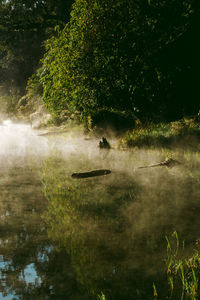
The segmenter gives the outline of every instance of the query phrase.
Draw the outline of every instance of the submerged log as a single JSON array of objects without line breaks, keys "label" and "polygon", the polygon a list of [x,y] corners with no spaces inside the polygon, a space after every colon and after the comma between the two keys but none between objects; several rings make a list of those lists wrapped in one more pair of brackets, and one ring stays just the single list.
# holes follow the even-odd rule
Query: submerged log
[{"label": "submerged log", "polygon": [[165,161],[158,163],[150,165],[138,167],[138,169],[146,168],[155,167],[161,166],[165,166],[169,168],[171,168],[177,165],[182,164],[180,162],[171,158],[166,159]]},{"label": "submerged log", "polygon": [[79,179],[83,178],[87,178],[91,177],[100,176],[106,175],[111,173],[111,171],[106,169],[101,169],[99,170],[95,170],[87,172],[79,173],[73,173],[71,176],[74,178],[79,178]]}]

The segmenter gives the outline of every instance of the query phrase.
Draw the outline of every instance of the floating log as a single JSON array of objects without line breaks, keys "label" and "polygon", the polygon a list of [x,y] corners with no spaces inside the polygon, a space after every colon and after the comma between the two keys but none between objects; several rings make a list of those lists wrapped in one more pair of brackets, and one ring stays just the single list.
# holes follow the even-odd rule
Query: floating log
[{"label": "floating log", "polygon": [[73,173],[71,176],[74,178],[79,178],[77,179],[86,178],[98,176],[101,176],[106,175],[111,173],[111,171],[106,169],[101,169],[99,170],[95,170],[87,172],[79,173]]},{"label": "floating log", "polygon": [[138,169],[146,168],[155,167],[161,166],[165,166],[169,168],[171,168],[175,166],[180,164],[180,162],[178,162],[178,161],[171,158],[169,158],[162,162],[150,165],[138,167]]}]

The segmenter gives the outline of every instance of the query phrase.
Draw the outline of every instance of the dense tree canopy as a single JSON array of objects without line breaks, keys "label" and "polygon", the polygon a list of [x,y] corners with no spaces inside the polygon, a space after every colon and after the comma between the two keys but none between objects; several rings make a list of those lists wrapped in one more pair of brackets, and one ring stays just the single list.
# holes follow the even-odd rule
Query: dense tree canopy
[{"label": "dense tree canopy", "polygon": [[[43,86],[43,99],[47,107],[53,114],[59,116],[64,109],[71,113],[76,112],[87,121],[89,116],[93,119],[105,116],[110,117],[109,113],[119,114],[146,119],[163,119],[170,120],[179,118],[186,114],[196,114],[199,110],[199,80],[198,72],[200,67],[198,33],[200,22],[200,5],[199,0],[79,0],[21,0],[1,0],[0,5],[0,84],[1,90],[19,91],[23,95],[29,77],[38,69],[40,59],[43,55],[42,66],[37,73]],[[46,50],[44,55],[44,42],[46,46]]]},{"label": "dense tree canopy", "polygon": [[150,1],[144,0],[116,0],[76,0],[73,6],[70,21],[63,30],[59,31],[58,36],[46,41],[46,53],[44,57],[41,78],[44,88],[44,100],[50,110],[59,114],[63,109],[76,110],[80,111],[83,116],[95,114],[97,110],[124,111],[134,113],[141,117],[156,118],[158,115],[165,118],[172,119],[183,115],[197,112],[199,108],[199,98],[197,70],[199,66],[197,39],[197,32],[199,23],[199,6],[198,1],[190,0],[173,1],[159,0]]},{"label": "dense tree canopy", "polygon": [[58,25],[62,28],[69,18],[69,12],[71,8],[72,0],[65,1],[61,0],[57,1],[53,0],[40,0],[36,1],[30,0],[13,0],[5,1],[0,1],[0,83],[4,88],[8,87],[10,90],[15,89],[13,90],[19,89],[23,94],[27,79],[38,68],[38,62],[42,55],[43,51],[43,43],[46,38],[52,34],[54,27]]}]

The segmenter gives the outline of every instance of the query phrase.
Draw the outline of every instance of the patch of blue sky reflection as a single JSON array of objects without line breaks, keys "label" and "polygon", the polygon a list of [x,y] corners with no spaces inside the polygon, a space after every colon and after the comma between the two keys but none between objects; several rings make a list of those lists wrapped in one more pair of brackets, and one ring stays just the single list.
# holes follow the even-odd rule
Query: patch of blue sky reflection
[{"label": "patch of blue sky reflection", "polygon": [[26,266],[26,267],[21,275],[21,277],[25,280],[27,284],[35,284],[40,285],[42,282],[41,278],[39,277],[35,268],[35,264],[33,263],[30,264]]}]

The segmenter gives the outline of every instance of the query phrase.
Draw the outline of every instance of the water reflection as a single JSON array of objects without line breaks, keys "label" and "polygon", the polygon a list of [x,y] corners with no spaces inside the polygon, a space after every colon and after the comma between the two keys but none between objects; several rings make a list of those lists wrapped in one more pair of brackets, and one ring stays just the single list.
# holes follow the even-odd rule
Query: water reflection
[{"label": "water reflection", "polygon": [[[131,152],[119,152],[111,150],[108,154],[102,153],[97,149],[97,141],[85,141],[83,137],[77,139],[65,136],[61,137],[41,137],[34,133],[29,126],[15,125],[9,122],[0,127],[0,275],[0,299],[53,299],[90,300],[97,299],[97,295],[103,292],[108,300],[149,300],[153,298],[152,282],[156,283],[161,298],[168,294],[165,270],[165,235],[169,235],[176,229],[187,245],[191,245],[200,235],[200,220],[199,216],[200,206],[199,172],[200,162],[199,153],[175,152],[176,157],[184,164],[173,169],[154,169],[136,170],[137,166],[149,164],[163,159],[166,155],[166,151],[148,150],[135,150]],[[71,173],[108,167],[112,170],[111,174],[103,177],[78,180],[72,178]]]},{"label": "water reflection", "polygon": [[[45,199],[43,196],[41,189],[41,184],[36,171],[31,170],[29,165],[24,164],[22,168],[16,161],[16,165],[9,166],[7,169],[1,169],[0,174],[1,179],[0,188],[1,192],[0,197],[0,209],[1,213],[0,224],[1,241],[0,245],[1,261],[1,281],[0,290],[4,296],[9,295],[16,295],[15,298],[18,299],[21,294],[25,295],[27,290],[32,286],[39,285],[36,269],[37,262],[36,255],[39,249],[48,242],[41,223],[40,214],[45,209]],[[27,271],[31,271],[32,272],[28,275]],[[35,267],[33,267],[33,262],[35,262]]]},{"label": "water reflection", "polygon": [[[45,210],[47,205],[46,199],[42,190],[41,177],[41,173],[43,166],[43,161],[57,144],[55,141],[51,142],[45,138],[39,137],[31,130],[30,126],[21,124],[15,126],[13,123],[7,122],[0,129],[0,140],[1,144],[0,151],[0,255],[0,299],[7,299],[91,299],[87,292],[83,292],[82,287],[77,285],[76,276],[72,267],[70,258],[64,250],[58,253],[56,249],[57,245],[52,242],[47,235],[45,225],[41,217]],[[58,145],[62,147],[63,141]]]},{"label": "water reflection", "polygon": [[[176,228],[187,243],[192,242],[200,235],[199,202],[200,195],[198,178],[193,176],[188,168],[174,169],[146,170],[145,174],[141,172],[129,173],[120,171],[103,178],[75,180],[66,175],[66,171],[75,166],[78,158],[72,156],[67,160],[54,158],[47,160],[43,173],[43,182],[45,193],[49,201],[48,209],[44,216],[48,229],[49,236],[60,248],[64,248],[70,257],[79,283],[88,289],[90,294],[97,294],[103,291],[109,299],[153,299],[152,283],[156,281],[162,288],[161,295],[168,295],[164,268],[165,246],[165,235],[170,235]],[[86,157],[82,157],[82,161],[89,167],[91,163]],[[93,168],[97,167],[98,162],[93,163]],[[195,172],[200,167],[197,162]]]},{"label": "water reflection", "polygon": [[[28,166],[16,170],[16,166],[9,170],[7,179],[10,185],[4,183],[4,188],[2,185],[0,199],[1,209],[0,230],[1,234],[0,245],[1,260],[0,267],[1,277],[0,290],[2,294],[2,299],[32,299],[66,299],[66,295],[73,295],[72,299],[85,299],[81,289],[76,288],[76,281],[70,258],[65,251],[57,252],[56,247],[48,237],[46,233],[45,225],[41,219],[41,215],[44,211],[46,207],[46,201],[44,196],[42,190],[39,174],[31,171],[32,184],[27,185],[27,181],[30,175],[28,171]],[[17,178],[13,175],[17,173]]]}]

